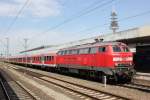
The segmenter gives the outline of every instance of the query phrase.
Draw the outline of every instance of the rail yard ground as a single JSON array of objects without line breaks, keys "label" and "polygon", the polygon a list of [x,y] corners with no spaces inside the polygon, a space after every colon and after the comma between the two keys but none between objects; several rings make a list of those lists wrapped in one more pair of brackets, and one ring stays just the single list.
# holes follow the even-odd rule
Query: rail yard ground
[{"label": "rail yard ground", "polygon": [[[1,72],[2,70],[4,75],[6,72],[8,76],[15,80],[19,83],[35,98],[41,100],[90,100],[94,99],[109,100],[124,99],[143,100],[149,100],[150,96],[150,92],[148,91],[143,91],[139,89],[121,86],[122,85],[107,85],[105,88],[103,84],[99,82],[95,82],[87,80],[80,79],[73,77],[62,75],[55,73],[47,72],[43,71],[24,67],[1,62],[0,65]],[[74,88],[74,90],[70,90],[73,88]],[[80,92],[78,91],[76,90],[80,90]],[[61,83],[64,82],[66,83]]]}]

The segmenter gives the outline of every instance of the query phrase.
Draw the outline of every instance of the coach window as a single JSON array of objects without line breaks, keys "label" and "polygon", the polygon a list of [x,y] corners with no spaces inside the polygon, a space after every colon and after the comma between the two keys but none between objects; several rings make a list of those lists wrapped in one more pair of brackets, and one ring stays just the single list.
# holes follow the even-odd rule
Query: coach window
[{"label": "coach window", "polygon": [[51,56],[48,56],[49,61],[51,61]]},{"label": "coach window", "polygon": [[46,55],[46,60],[49,61],[49,57],[47,56]]},{"label": "coach window", "polygon": [[60,55],[63,55],[63,51],[60,51]]},{"label": "coach window", "polygon": [[46,55],[46,60],[49,61],[49,57],[47,56]]},{"label": "coach window", "polygon": [[46,61],[48,61],[48,56],[46,56]]},{"label": "coach window", "polygon": [[51,56],[51,60],[55,59],[54,58],[54,56]]},{"label": "coach window", "polygon": [[105,52],[106,51],[106,47],[99,47],[99,52]]},{"label": "coach window", "polygon": [[97,48],[96,47],[92,47],[91,49],[90,47],[90,54],[93,54],[97,52]]},{"label": "coach window", "polygon": [[48,55],[47,57],[47,61],[51,60],[50,59]]},{"label": "coach window", "polygon": [[65,51],[62,51],[62,55],[65,55]]},{"label": "coach window", "polygon": [[61,55],[63,55],[64,51],[61,51]]},{"label": "coach window", "polygon": [[56,54],[61,55],[62,55],[62,51],[60,51]]},{"label": "coach window", "polygon": [[44,57],[44,61],[46,61],[47,60],[45,55]]},{"label": "coach window", "polygon": [[68,55],[69,54],[69,50],[65,50],[65,55]]}]

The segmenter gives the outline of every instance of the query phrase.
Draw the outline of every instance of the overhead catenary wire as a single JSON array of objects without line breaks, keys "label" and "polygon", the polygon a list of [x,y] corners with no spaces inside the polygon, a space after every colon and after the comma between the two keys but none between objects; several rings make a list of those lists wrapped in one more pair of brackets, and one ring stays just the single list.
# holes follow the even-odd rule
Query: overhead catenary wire
[{"label": "overhead catenary wire", "polygon": [[[35,38],[35,37],[40,35],[41,33],[42,35],[46,33],[54,30],[60,27],[61,26],[62,26],[72,21],[81,17],[94,11],[99,9],[100,8],[112,3],[114,0],[109,0],[109,1],[102,3],[102,1],[97,2],[99,1],[93,3],[93,4],[89,6],[81,11],[75,14],[77,15],[74,16],[69,18],[54,26],[49,28],[46,30],[37,34],[35,35],[37,36],[33,36],[30,38]],[[102,0],[105,1],[107,0]]]},{"label": "overhead catenary wire", "polygon": [[[135,15],[127,16],[128,17],[122,18],[118,20],[119,21],[121,22],[122,21],[128,20],[133,18],[140,17],[140,16],[144,16],[144,15],[150,14],[150,11],[141,12],[141,13],[135,14]],[[87,39],[75,40],[76,41],[66,42],[66,43],[62,43],[55,46],[54,47],[58,46],[57,47],[62,45],[72,44],[73,43],[81,41],[81,42],[85,40],[91,39],[92,37],[91,38],[87,38]],[[100,26],[109,25],[109,23],[106,23],[101,25],[97,25],[97,26],[95,26],[95,28],[101,27]],[[82,30],[82,33],[83,31],[87,31],[88,30],[88,31],[94,28],[94,27],[91,28],[89,28],[85,30]],[[88,32],[88,34],[92,34]],[[77,31],[76,33],[78,33]],[[81,31],[80,31],[81,32]],[[87,34],[86,34],[87,35]],[[94,38],[94,37],[93,38]]]},{"label": "overhead catenary wire", "polygon": [[[150,14],[150,11],[144,11],[146,12],[142,12],[134,15],[128,16],[124,18],[119,19],[118,21],[120,22],[131,19],[137,17],[143,16],[149,14]],[[93,30],[99,28],[104,27],[104,25],[109,25],[111,23],[105,23],[101,25],[98,25],[85,29],[78,32],[75,33],[77,33],[86,32],[87,31]],[[89,33],[90,32],[88,32],[88,33]]]},{"label": "overhead catenary wire", "polygon": [[7,34],[11,29],[17,20],[19,16],[22,12],[29,2],[31,0],[26,0],[21,8],[16,15],[12,21],[9,25],[5,33]]},{"label": "overhead catenary wire", "polygon": [[[148,12],[145,12],[135,15],[123,18],[118,21],[121,21],[128,20],[129,19],[140,16],[145,15],[150,13],[150,11],[146,11]],[[86,30],[82,30],[79,32],[75,32],[78,33],[83,32],[95,29],[96,28],[100,28],[99,27],[104,25],[108,25],[110,23],[105,23],[105,24],[98,26],[100,25],[94,26],[94,29],[92,26],[92,28],[84,29]],[[89,31],[88,33],[90,34]],[[51,31],[51,30],[50,29],[50,31]],[[68,42],[67,41],[67,43],[68,43]]]}]

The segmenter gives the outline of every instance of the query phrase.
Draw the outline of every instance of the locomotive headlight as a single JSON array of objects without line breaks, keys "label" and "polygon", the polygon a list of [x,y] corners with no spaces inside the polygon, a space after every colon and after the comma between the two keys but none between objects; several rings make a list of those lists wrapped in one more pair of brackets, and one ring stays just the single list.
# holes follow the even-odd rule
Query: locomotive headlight
[{"label": "locomotive headlight", "polygon": [[122,61],[122,58],[120,57],[113,57],[113,61]]},{"label": "locomotive headlight", "polygon": [[132,61],[133,59],[133,57],[128,57],[127,56],[126,61]]}]

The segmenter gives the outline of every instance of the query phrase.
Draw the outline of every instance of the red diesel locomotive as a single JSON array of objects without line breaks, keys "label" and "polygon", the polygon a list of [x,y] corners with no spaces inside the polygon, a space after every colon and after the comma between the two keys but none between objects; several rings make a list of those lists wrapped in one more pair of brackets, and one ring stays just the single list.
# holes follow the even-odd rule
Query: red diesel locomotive
[{"label": "red diesel locomotive", "polygon": [[[50,68],[51,67],[55,68],[55,70],[68,73],[74,73],[87,76],[94,77],[100,79],[105,75],[110,79],[115,79],[113,80],[118,81],[118,79],[124,79],[131,80],[133,75],[134,75],[133,60],[133,56],[132,52],[129,51],[128,47],[124,43],[118,42],[98,42],[94,43],[90,43],[81,45],[74,46],[67,48],[61,49],[55,54],[45,54],[33,56],[26,57],[28,59],[26,63],[32,65],[41,65],[46,67],[46,66]],[[25,62],[24,60],[20,60],[20,61],[23,61],[18,63],[20,63],[24,64]],[[14,62],[14,60],[10,59],[10,62]],[[15,61],[17,64],[19,60],[17,60],[17,62]],[[21,58],[24,59],[24,57]],[[15,58],[18,59],[19,59],[20,58]]]},{"label": "red diesel locomotive", "polygon": [[56,59],[57,67],[61,70],[70,71],[70,72],[82,74],[91,76],[92,77],[102,78],[103,75],[107,75],[109,79],[115,79],[116,81],[121,78],[131,79],[134,73],[133,64],[133,54],[129,51],[128,47],[124,44],[119,42],[99,42],[97,43],[92,43],[76,46],[75,46],[68,48],[62,49],[59,51],[58,51]]}]

